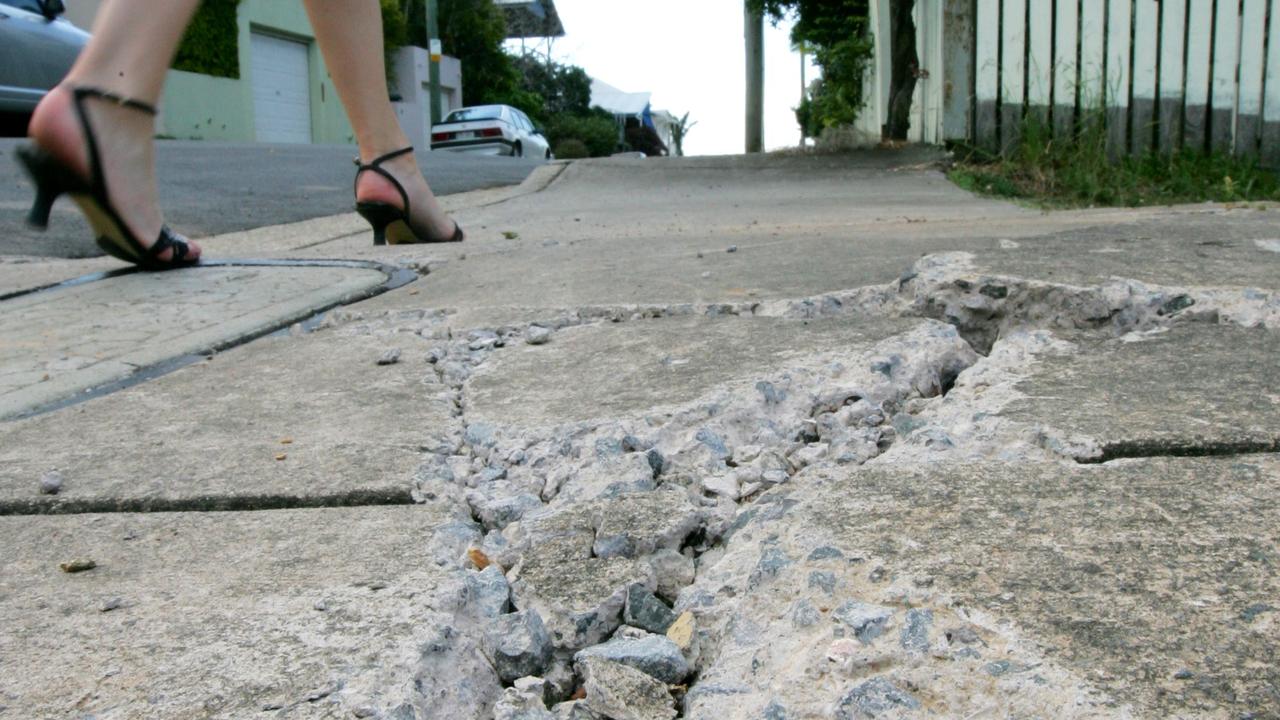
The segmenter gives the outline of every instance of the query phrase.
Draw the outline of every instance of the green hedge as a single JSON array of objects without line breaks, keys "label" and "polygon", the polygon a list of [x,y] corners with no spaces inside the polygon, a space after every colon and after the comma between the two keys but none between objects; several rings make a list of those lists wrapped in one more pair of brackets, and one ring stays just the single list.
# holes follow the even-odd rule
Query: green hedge
[{"label": "green hedge", "polygon": [[237,6],[240,0],[204,0],[191,23],[188,27],[180,45],[173,65],[174,69],[220,77],[236,79],[240,77],[238,37]]},{"label": "green hedge", "polygon": [[[550,117],[546,122],[546,136],[557,157],[569,158],[577,151],[579,142],[590,157],[608,156],[619,150],[619,131],[611,113],[594,107],[590,112],[584,115],[575,115],[564,113]],[[564,146],[569,141],[569,147]]]}]

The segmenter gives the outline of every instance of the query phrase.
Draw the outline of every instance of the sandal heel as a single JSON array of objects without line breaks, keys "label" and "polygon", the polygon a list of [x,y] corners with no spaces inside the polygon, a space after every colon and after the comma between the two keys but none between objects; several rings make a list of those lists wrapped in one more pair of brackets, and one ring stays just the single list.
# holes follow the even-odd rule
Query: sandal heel
[{"label": "sandal heel", "polygon": [[[199,257],[190,258],[189,241],[164,226],[151,246],[146,246],[132,231],[111,202],[95,135],[86,108],[86,101],[96,99],[155,116],[156,109],[148,104],[95,88],[77,87],[71,89],[74,109],[80,124],[88,154],[90,174],[89,179],[39,146],[25,146],[18,148],[15,154],[30,176],[35,187],[35,199],[27,218],[28,224],[40,229],[47,228],[54,203],[63,193],[75,196],[97,235],[97,244],[107,254],[150,271],[165,270],[192,266],[199,263]],[[158,259],[167,251],[171,254],[168,260]]]},{"label": "sandal heel", "polygon": [[404,213],[396,207],[383,203],[357,203],[356,210],[372,227],[374,234],[374,245],[381,246],[386,244],[386,229],[391,223],[404,219]]},{"label": "sandal heel", "polygon": [[382,166],[382,162],[412,153],[414,147],[407,147],[383,155],[364,165],[357,157],[356,189],[358,197],[358,183],[361,172],[370,171],[381,176],[392,184],[402,198],[403,208],[383,202],[367,202],[357,201],[356,210],[373,228],[375,245],[462,242],[466,237],[455,221],[453,234],[447,238],[434,238],[414,228],[411,221],[410,201],[407,192],[399,180]]},{"label": "sandal heel", "polygon": [[41,230],[48,229],[53,204],[62,194],[84,190],[83,184],[72,177],[49,154],[38,149],[24,147],[18,149],[16,155],[30,176],[35,188],[35,198],[26,220],[29,226]]}]

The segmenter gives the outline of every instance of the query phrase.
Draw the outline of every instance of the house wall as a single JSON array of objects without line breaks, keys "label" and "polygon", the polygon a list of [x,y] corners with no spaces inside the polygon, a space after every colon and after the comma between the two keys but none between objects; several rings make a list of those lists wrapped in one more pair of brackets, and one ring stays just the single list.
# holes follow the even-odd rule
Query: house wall
[{"label": "house wall", "polygon": [[[429,149],[431,132],[430,111],[429,56],[425,49],[416,47],[406,47],[398,49],[393,58],[395,92],[401,99],[393,103],[400,125],[411,142],[419,149]],[[441,117],[445,116],[451,110],[463,107],[461,62],[455,58],[444,56],[440,62]]]},{"label": "house wall", "polygon": [[[157,128],[159,134],[178,138],[252,142],[256,140],[255,132],[252,81],[253,65],[251,32],[262,32],[306,43],[308,52],[311,130],[313,143],[352,144],[354,135],[337,96],[300,0],[244,0],[239,4],[237,25],[240,79],[219,78],[172,69],[168,75]],[[75,0],[67,3],[66,18],[79,27],[90,31],[102,0]]]},{"label": "house wall", "polygon": [[217,78],[175,70],[170,71],[163,100],[160,133],[178,138],[235,141],[255,141],[252,82],[253,65],[251,32],[263,32],[306,43],[308,47],[312,143],[352,144],[354,135],[334,89],[302,4],[296,0],[243,0],[238,8],[239,79]]}]

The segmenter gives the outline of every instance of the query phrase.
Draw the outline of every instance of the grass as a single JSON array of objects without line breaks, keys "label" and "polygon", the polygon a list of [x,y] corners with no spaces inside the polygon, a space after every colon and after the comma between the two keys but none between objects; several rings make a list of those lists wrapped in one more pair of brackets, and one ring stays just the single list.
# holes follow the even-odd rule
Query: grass
[{"label": "grass", "polygon": [[1086,120],[1072,136],[1056,137],[1047,125],[1031,115],[1023,123],[1021,144],[1007,153],[995,157],[973,148],[960,148],[956,154],[961,158],[948,175],[958,186],[982,194],[1023,200],[1045,207],[1140,206],[1212,201],[1225,203],[1280,200],[1280,175],[1259,167],[1256,161],[1221,153],[1207,153],[1184,149],[1167,156],[1153,153],[1135,157],[1129,155],[1114,161],[1108,156],[1105,126],[1099,119]]}]

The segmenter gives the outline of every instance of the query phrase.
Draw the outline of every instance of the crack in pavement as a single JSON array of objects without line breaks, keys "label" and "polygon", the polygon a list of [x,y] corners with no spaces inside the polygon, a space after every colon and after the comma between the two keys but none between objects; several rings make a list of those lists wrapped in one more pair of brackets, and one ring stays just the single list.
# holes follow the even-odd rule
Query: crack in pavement
[{"label": "crack in pavement", "polygon": [[[481,718],[530,699],[515,670],[544,679],[537,702],[566,703],[592,680],[577,674],[584,653],[620,653],[631,663],[671,662],[675,684],[688,685],[684,708],[738,692],[721,678],[702,675],[749,627],[714,622],[718,584],[762,592],[799,565],[758,528],[787,516],[796,505],[790,494],[829,467],[917,466],[929,461],[997,457],[1005,461],[1104,462],[1155,447],[1112,440],[1100,444],[998,416],[1039,358],[1078,351],[1059,334],[1074,331],[1136,336],[1183,323],[1280,329],[1280,297],[1263,291],[1151,286],[1119,279],[1091,288],[1039,282],[975,272],[970,255],[927,255],[894,283],[807,298],[737,303],[597,306],[551,311],[540,321],[454,331],[444,310],[368,317],[357,307],[330,311],[319,326],[322,330],[360,332],[363,326],[403,328],[407,320],[432,346],[425,356],[440,396],[451,404],[451,423],[429,430],[411,487],[402,493],[339,494],[306,500],[279,496],[173,501],[136,500],[113,511],[133,512],[420,503],[444,504],[456,519],[437,528],[427,543],[431,556],[456,582],[455,610],[416,670],[413,702],[423,713],[438,705],[441,688],[452,688],[457,716]],[[800,353],[743,377],[725,378],[668,408],[529,428],[493,421],[476,405],[475,384],[524,344],[561,343],[575,330],[599,333],[615,325],[686,321],[740,323],[769,318],[786,321],[898,319],[903,325],[860,345]],[[1014,658],[984,671],[991,677],[1023,673],[1075,684],[1079,678],[1023,647],[1015,634],[993,621],[930,599],[928,619],[905,594],[896,606],[844,608],[850,642],[826,649],[847,664],[864,657],[860,638],[885,612],[905,618],[903,649],[929,668],[929,626],[953,626]],[[816,547],[807,583],[819,588],[843,580],[854,562]],[[1279,442],[1163,446],[1159,454],[1280,451]],[[867,676],[851,698],[911,698],[911,690]],[[790,607],[785,621],[799,628],[823,612],[817,605]],[[39,512],[111,512],[49,501]],[[726,579],[754,552],[744,583]],[[663,624],[678,617],[688,631],[677,640]],[[976,641],[949,640],[948,659]],[[883,670],[901,661],[887,656],[867,660]],[[646,626],[642,607],[665,619]],[[790,647],[790,635],[777,641],[802,655],[814,648]]]}]

